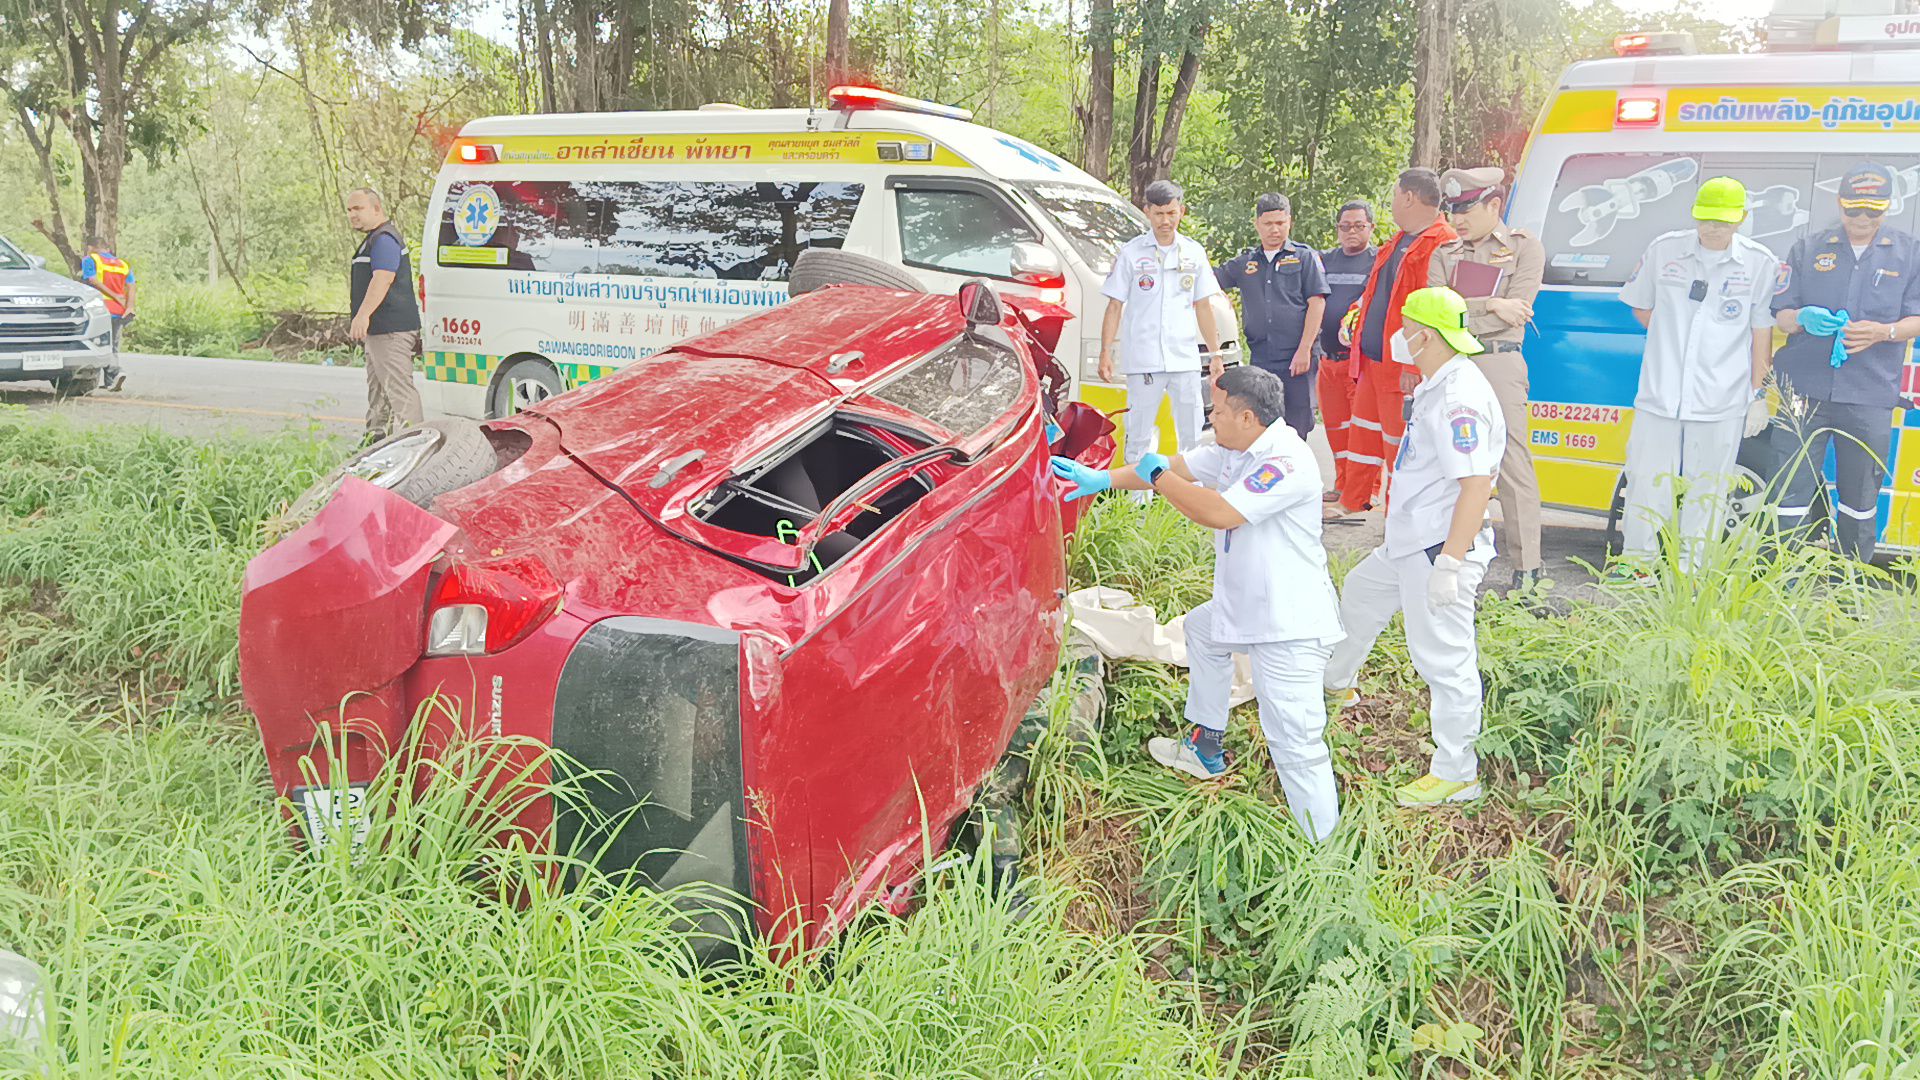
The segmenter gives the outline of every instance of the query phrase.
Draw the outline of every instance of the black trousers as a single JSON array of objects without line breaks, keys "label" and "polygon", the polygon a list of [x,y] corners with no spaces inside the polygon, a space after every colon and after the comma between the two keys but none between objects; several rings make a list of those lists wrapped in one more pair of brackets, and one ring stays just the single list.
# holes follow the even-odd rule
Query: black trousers
[{"label": "black trousers", "polygon": [[1836,543],[1841,552],[1861,561],[1872,560],[1877,542],[1879,494],[1891,443],[1890,407],[1815,402],[1806,418],[1785,414],[1776,419],[1768,434],[1780,468],[1778,521],[1782,531],[1802,530],[1812,536],[1826,522],[1812,519],[1812,510],[1824,484],[1824,467],[1829,444],[1833,447],[1836,462],[1833,524]]},{"label": "black trousers", "polygon": [[1278,376],[1283,382],[1283,418],[1285,423],[1305,439],[1314,427],[1314,406],[1313,397],[1319,359],[1317,355],[1306,373],[1297,376],[1290,373],[1292,353],[1276,361],[1257,352],[1253,357],[1253,365]]}]

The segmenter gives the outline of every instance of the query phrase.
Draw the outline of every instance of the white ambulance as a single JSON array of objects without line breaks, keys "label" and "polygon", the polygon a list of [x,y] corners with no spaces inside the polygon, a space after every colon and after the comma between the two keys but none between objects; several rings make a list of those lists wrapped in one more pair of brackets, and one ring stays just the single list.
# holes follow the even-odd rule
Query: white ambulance
[{"label": "white ambulance", "polygon": [[[752,110],[721,104],[688,111],[545,115],[478,119],[464,126],[439,173],[423,244],[421,283],[429,408],[474,418],[506,415],[684,339],[777,305],[787,298],[787,276],[799,254],[810,248],[843,248],[906,268],[930,291],[951,292],[969,278],[987,278],[1004,290],[1059,302],[1075,313],[1058,350],[1083,399],[1108,412],[1124,406],[1123,388],[1095,385],[1103,282],[1119,246],[1147,228],[1143,214],[1091,175],[1032,143],[970,122],[967,111],[869,89],[840,86],[823,109]],[[1230,304],[1216,305],[1224,337],[1238,338]]]},{"label": "white ambulance", "polygon": [[[1548,252],[1545,279],[1525,345],[1531,375],[1532,438],[1544,502],[1617,515],[1620,477],[1645,335],[1617,294],[1652,239],[1689,226],[1695,187],[1710,177],[1729,174],[1745,183],[1750,199],[1745,232],[1783,257],[1807,231],[1833,228],[1840,217],[1834,193],[1846,169],[1864,160],[1886,164],[1899,178],[1888,224],[1912,233],[1920,222],[1920,18],[1896,13],[1833,15],[1816,0],[1781,0],[1782,9],[1768,23],[1768,50],[1750,55],[1692,55],[1685,35],[1635,34],[1616,41],[1619,58],[1572,64],[1535,126],[1515,180],[1508,220],[1539,235]],[[1920,370],[1910,355],[1901,386],[1908,408],[1891,410],[1894,439],[1879,508],[1882,551],[1920,551]],[[1757,486],[1776,468],[1763,436],[1743,448],[1741,461]],[[1863,7],[1877,0],[1826,0]]]}]

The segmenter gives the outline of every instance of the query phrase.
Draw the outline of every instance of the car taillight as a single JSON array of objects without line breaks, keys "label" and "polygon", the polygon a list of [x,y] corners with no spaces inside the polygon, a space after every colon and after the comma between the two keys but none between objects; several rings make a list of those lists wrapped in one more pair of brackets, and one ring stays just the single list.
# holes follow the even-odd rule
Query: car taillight
[{"label": "car taillight", "polygon": [[485,567],[452,562],[442,573],[430,600],[426,653],[430,656],[471,655],[499,652],[515,644],[559,609],[562,590],[544,566],[534,559],[524,559]]}]

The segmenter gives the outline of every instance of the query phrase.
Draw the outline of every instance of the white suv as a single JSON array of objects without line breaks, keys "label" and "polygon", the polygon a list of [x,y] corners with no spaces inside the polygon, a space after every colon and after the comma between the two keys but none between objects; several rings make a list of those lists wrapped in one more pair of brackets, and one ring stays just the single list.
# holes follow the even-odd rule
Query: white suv
[{"label": "white suv", "polygon": [[111,319],[103,298],[90,287],[46,270],[42,258],[25,254],[0,237],[0,382],[34,380],[50,382],[61,396],[81,396],[99,388],[106,370],[117,366]]}]

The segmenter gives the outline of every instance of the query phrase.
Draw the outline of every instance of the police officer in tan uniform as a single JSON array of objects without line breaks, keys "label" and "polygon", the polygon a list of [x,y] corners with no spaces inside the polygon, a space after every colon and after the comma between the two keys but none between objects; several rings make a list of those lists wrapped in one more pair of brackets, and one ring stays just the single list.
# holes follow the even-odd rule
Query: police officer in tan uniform
[{"label": "police officer in tan uniform", "polygon": [[[1468,331],[1486,347],[1473,361],[1496,392],[1505,423],[1506,442],[1499,472],[1498,493],[1507,548],[1515,565],[1514,587],[1523,589],[1538,583],[1543,563],[1540,495],[1530,445],[1528,366],[1521,352],[1524,329],[1542,282],[1546,255],[1538,238],[1503,223],[1505,173],[1499,166],[1449,170],[1441,175],[1442,207],[1459,237],[1439,247],[1429,265],[1428,286],[1450,288],[1468,298]],[[1479,264],[1489,269],[1461,270],[1462,264]]]}]

